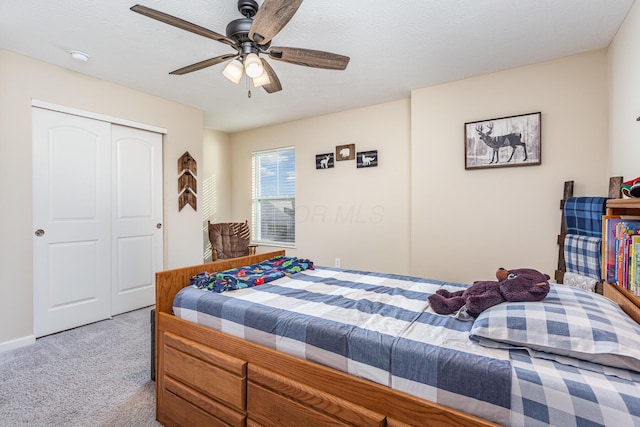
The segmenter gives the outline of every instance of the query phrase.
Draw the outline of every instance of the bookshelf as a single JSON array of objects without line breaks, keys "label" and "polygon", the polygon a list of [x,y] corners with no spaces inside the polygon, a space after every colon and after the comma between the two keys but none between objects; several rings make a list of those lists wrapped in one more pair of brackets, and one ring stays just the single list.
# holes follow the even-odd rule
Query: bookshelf
[{"label": "bookshelf", "polygon": [[[620,305],[625,312],[638,323],[640,323],[640,299],[625,289],[609,282],[605,281],[603,287],[603,291],[604,295]],[[640,216],[640,198],[633,199],[611,199],[607,201],[606,215],[621,215]],[[602,245],[606,247],[606,239],[610,237],[606,235]]]}]

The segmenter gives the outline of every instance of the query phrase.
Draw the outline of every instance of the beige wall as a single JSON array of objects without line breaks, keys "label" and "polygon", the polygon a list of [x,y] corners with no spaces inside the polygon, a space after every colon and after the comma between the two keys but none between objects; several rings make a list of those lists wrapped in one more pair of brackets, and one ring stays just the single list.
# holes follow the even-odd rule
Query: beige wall
[{"label": "beige wall", "polygon": [[[341,258],[343,268],[354,268],[376,271],[406,273],[409,269],[409,214],[410,176],[408,167],[410,126],[408,99],[239,133],[232,135],[232,157],[234,166],[232,174],[232,198],[233,213],[236,218],[251,218],[251,153],[254,151],[287,146],[295,146],[296,158],[296,249],[287,249],[288,254],[310,258],[319,265],[333,266],[335,258]],[[335,152],[335,146],[354,143],[357,151],[378,150],[379,167],[356,169],[356,160],[335,162],[334,169],[315,170],[315,154]],[[272,249],[263,246],[258,249],[263,252]]]},{"label": "beige wall", "polygon": [[[640,56],[637,41],[640,36],[640,5],[635,4],[609,50],[591,53],[414,91],[411,99],[229,135],[202,129],[202,113],[192,108],[0,50],[0,236],[0,345],[32,334],[31,99],[36,99],[169,129],[164,141],[165,266],[169,268],[199,262],[202,258],[203,222],[209,217],[222,220],[250,217],[250,151],[295,145],[297,158],[297,247],[288,253],[312,258],[320,265],[333,265],[334,258],[340,257],[345,268],[413,274],[466,282],[490,277],[495,267],[534,266],[552,274],[556,260],[555,236],[560,226],[559,201],[564,180],[576,180],[575,195],[605,194],[608,175],[639,176],[640,124],[634,120],[638,115]],[[463,126],[464,122],[538,111],[542,112],[542,166],[465,171],[463,159]],[[186,149],[199,161],[198,194],[203,196],[204,184],[209,181],[217,204],[204,212],[205,198],[199,199],[199,213],[187,207],[178,213],[176,160]],[[357,171],[354,161],[338,162],[333,170],[315,171],[314,154],[334,151],[336,145],[355,143],[358,150],[378,149],[381,166]]]},{"label": "beige wall", "polygon": [[[562,197],[564,180],[575,180],[575,195],[607,195],[608,126],[607,58],[605,50],[594,52],[413,91],[412,100],[411,200],[412,234],[411,256],[412,274],[446,280],[466,282],[491,278],[498,267],[514,268],[533,267],[553,275],[557,262],[556,236],[560,226],[559,201]],[[542,164],[538,166],[469,170],[464,169],[464,123],[533,112],[541,112],[542,144]]]},{"label": "beige wall", "polygon": [[[413,91],[411,99],[263,128],[231,135],[233,170],[231,178],[233,215],[242,219],[250,214],[250,157],[252,151],[293,145],[297,155],[296,248],[287,253],[311,258],[320,265],[332,265],[336,257],[342,258],[342,267],[418,275],[437,279],[466,282],[491,278],[497,267],[534,267],[553,275],[557,261],[556,237],[560,226],[559,201],[562,197],[564,181],[575,180],[575,195],[607,195],[608,128],[607,52],[603,50]],[[463,155],[464,123],[473,121],[542,111],[542,165],[465,171]],[[380,156],[380,167],[358,170],[353,162],[337,162],[334,170],[314,170],[315,154],[331,152],[335,146],[355,142],[357,150],[378,149]]]},{"label": "beige wall", "polygon": [[200,201],[202,205],[203,255],[204,262],[209,262],[211,258],[211,246],[208,239],[207,228],[207,221],[216,222],[224,222],[235,221],[231,214],[231,154],[230,135],[222,132],[205,129],[203,143],[203,167],[200,177],[203,189],[201,193]]},{"label": "beige wall", "polygon": [[609,49],[610,120],[611,174],[615,176],[622,176],[627,180],[640,176],[640,122],[635,120],[640,116],[640,64],[640,2],[635,2]]},{"label": "beige wall", "polygon": [[177,160],[187,149],[200,163],[202,158],[202,142],[203,116],[198,110],[35,60],[0,49],[0,183],[0,199],[3,205],[0,214],[0,345],[18,343],[32,335],[33,302],[32,261],[32,168],[31,103],[33,99],[156,126],[169,130],[163,141],[164,171],[164,229],[165,267],[176,267],[200,262],[202,258],[202,215],[188,207],[178,212]]}]

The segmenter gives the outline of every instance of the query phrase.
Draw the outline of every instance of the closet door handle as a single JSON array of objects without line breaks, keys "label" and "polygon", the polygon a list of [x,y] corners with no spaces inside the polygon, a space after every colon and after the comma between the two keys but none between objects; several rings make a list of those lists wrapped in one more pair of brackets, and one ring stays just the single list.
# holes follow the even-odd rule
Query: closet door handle
[{"label": "closet door handle", "polygon": [[45,231],[41,229],[37,229],[39,230],[36,230],[34,234],[36,235],[34,236],[40,237],[44,235],[45,233]]},{"label": "closet door handle", "polygon": [[159,229],[163,228],[162,227],[162,224],[161,223],[157,223],[156,227]]}]

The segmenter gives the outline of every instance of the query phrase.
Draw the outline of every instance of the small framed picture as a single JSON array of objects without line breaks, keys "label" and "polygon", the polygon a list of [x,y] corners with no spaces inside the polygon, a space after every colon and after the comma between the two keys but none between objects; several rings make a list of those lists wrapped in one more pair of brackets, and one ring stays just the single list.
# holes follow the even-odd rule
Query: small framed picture
[{"label": "small framed picture", "polygon": [[465,169],[473,169],[518,166],[541,165],[541,112],[465,123]]},{"label": "small framed picture", "polygon": [[324,154],[318,154],[317,153],[315,163],[316,161],[316,169],[324,169],[333,168],[334,166],[334,154],[332,153],[326,153]]},{"label": "small framed picture", "polygon": [[356,158],[356,162],[357,168],[378,167],[378,154],[377,150],[368,151],[358,152]]},{"label": "small framed picture", "polygon": [[353,160],[355,157],[355,144],[348,144],[346,145],[342,145],[336,146],[336,160],[338,161],[349,160]]}]

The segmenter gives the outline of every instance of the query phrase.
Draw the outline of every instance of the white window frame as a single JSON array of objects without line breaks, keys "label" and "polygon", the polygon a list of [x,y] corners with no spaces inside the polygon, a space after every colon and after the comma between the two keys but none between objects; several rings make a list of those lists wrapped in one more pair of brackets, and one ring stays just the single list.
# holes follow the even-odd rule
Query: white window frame
[{"label": "white window frame", "polygon": [[[291,146],[281,148],[252,152],[252,224],[251,231],[253,243],[269,246],[291,247],[295,247],[295,147]],[[293,155],[294,159],[294,166],[293,173],[289,175],[289,179],[293,179],[293,195],[260,196],[260,187],[265,184],[261,179],[261,170],[258,168],[257,163],[261,157],[265,157],[280,154],[285,153]],[[286,215],[293,216],[287,222],[285,235],[285,239],[279,239],[272,234],[265,236],[262,228],[264,221],[262,209],[258,208],[265,202],[272,202],[278,204],[284,203],[291,206]],[[288,173],[278,169],[278,176]],[[271,222],[277,222],[278,218],[273,218]],[[281,181],[276,178],[276,186]],[[281,216],[285,211],[277,211]],[[276,193],[280,193],[279,187]]]}]

